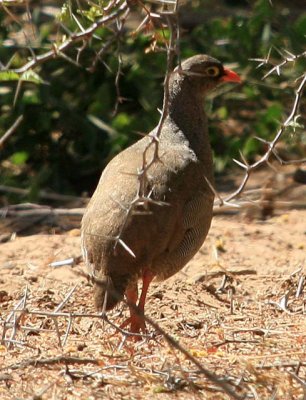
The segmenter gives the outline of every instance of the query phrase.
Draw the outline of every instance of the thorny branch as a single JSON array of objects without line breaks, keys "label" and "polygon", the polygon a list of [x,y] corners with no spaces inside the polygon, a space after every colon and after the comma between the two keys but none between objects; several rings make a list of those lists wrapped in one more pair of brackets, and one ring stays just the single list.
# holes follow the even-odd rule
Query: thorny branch
[{"label": "thorny branch", "polygon": [[[240,185],[237,190],[236,190],[224,199],[218,199],[221,206],[223,203],[228,203],[239,196],[243,191],[253,171],[265,164],[269,165],[269,161],[272,155],[274,155],[281,165],[284,164],[297,163],[301,164],[306,163],[306,158],[299,160],[295,160],[292,162],[284,162],[277,152],[276,146],[288,127],[294,126],[298,117],[298,111],[301,100],[306,83],[306,73],[301,77],[301,81],[295,92],[295,96],[290,114],[280,127],[273,140],[269,141],[256,137],[256,139],[264,143],[268,148],[265,154],[258,160],[252,164],[249,165],[241,153],[242,162],[234,159],[235,163],[245,170],[245,174]],[[280,68],[290,62],[294,62],[298,58],[306,56],[306,51],[298,56],[287,58],[281,63],[275,66],[265,75],[263,79],[268,76],[275,70],[279,75]],[[261,62],[260,66],[264,65],[268,63],[269,55],[267,60],[256,60]]]},{"label": "thorny branch", "polygon": [[123,62],[122,57],[120,46],[120,35],[122,34],[126,20],[127,17],[130,10],[128,9],[124,16],[120,19],[122,20],[117,19],[116,24],[117,29],[116,32],[116,36],[118,44],[117,43],[118,62],[118,66],[116,75],[115,79],[116,97],[116,101],[113,113],[113,115],[116,115],[118,110],[119,104],[121,104],[124,100],[121,95],[120,86],[120,78],[122,74],[122,66]]},{"label": "thorny branch", "polygon": [[[62,349],[66,342],[70,329],[72,319],[81,318],[94,318],[101,319],[109,324],[126,337],[136,335],[123,330],[115,324],[110,322],[105,313],[92,314],[68,312],[60,311],[69,300],[77,286],[75,286],[69,291],[60,304],[56,307],[54,311],[41,311],[31,310],[26,307],[28,292],[27,287],[22,298],[17,304],[7,318],[4,325],[1,342],[5,344],[9,347],[14,344],[24,346],[24,344],[15,340],[18,329],[25,330],[28,328],[20,324],[20,320],[25,318],[26,315],[39,316],[50,318],[54,321],[56,333],[59,341],[59,345]],[[235,391],[225,380],[220,378],[212,372],[202,366],[202,364],[172,336],[170,335],[154,321],[142,313],[138,307],[124,300],[122,301],[127,305],[132,306],[137,313],[160,334],[162,335],[170,346],[181,353],[193,364],[198,368],[198,373],[204,375],[208,380],[212,382],[220,388],[232,398],[236,400],[243,400],[242,396],[238,395]],[[82,359],[62,355],[62,356],[47,359],[41,358],[34,359],[18,364],[11,365],[10,368],[13,369],[24,368],[32,365],[55,364],[60,362],[73,363],[86,363],[99,364],[99,360],[86,358]],[[57,320],[60,317],[68,318],[68,326],[62,343]],[[100,355],[110,358],[122,358],[122,356],[108,355]],[[146,338],[154,336],[142,335],[137,335]],[[11,330],[10,338],[7,338],[7,334]],[[120,297],[114,290],[113,295]],[[32,330],[40,330],[33,328],[32,326]]]},{"label": "thorny branch", "polygon": [[[93,313],[64,311],[63,309],[71,298],[77,286],[73,286],[63,298],[59,305],[48,311],[30,308],[28,298],[29,293],[27,287],[20,301],[17,303],[4,322],[2,338],[1,342],[8,347],[14,346],[23,348],[26,346],[31,347],[24,342],[18,341],[17,335],[19,331],[31,331],[35,332],[44,331],[42,324],[37,322],[46,319],[53,320],[55,327],[55,332],[59,340],[59,345],[63,350],[71,330],[72,321],[78,321],[82,318],[87,318],[101,320],[112,327],[125,338],[135,335],[122,329],[114,323],[109,320],[104,313]],[[233,399],[243,399],[243,393],[245,386],[241,384],[241,380],[235,381],[227,376],[220,377],[203,366],[201,362],[195,357],[172,336],[167,333],[162,327],[149,317],[143,314],[138,307],[124,300],[125,305],[132,306],[137,314],[144,319],[159,334],[165,339],[169,346],[185,356],[197,369],[193,372],[199,375],[203,375],[211,382],[216,385],[215,390],[222,390]],[[100,358],[118,359],[125,360],[125,356],[109,353],[99,353],[99,358],[79,358],[64,354],[55,357],[45,358],[39,354],[34,358],[4,367],[13,370],[30,366],[35,366],[50,365],[59,363],[70,364],[86,364],[101,365]],[[286,363],[263,364],[254,366],[256,369],[292,367],[297,366],[296,363]],[[263,329],[259,327],[245,329],[241,327],[236,328],[230,327],[235,333],[248,330],[258,332],[261,336],[272,332],[270,329]],[[59,331],[59,323],[54,321],[63,318],[68,321],[66,329],[64,333]],[[147,339],[156,340],[154,334],[147,335],[137,335]],[[27,320],[28,316],[35,317],[36,324],[31,323],[27,325]],[[245,343],[245,340],[239,341],[235,339],[232,343]],[[92,278],[82,272],[79,272],[81,276]],[[291,274],[290,277],[299,273],[300,269]],[[181,372],[189,379],[180,365]],[[297,368],[294,375],[299,379]],[[224,343],[231,343],[231,342],[225,339]],[[299,367],[306,363],[300,362]],[[281,331],[272,331],[279,334]],[[113,295],[118,295],[114,290]],[[304,380],[299,383],[304,384]]]},{"label": "thorny branch", "polygon": [[[125,210],[126,214],[125,218],[117,237],[113,238],[114,242],[114,251],[119,244],[134,257],[133,250],[128,248],[122,239],[122,234],[129,219],[137,207],[141,206],[146,210],[149,203],[162,204],[151,199],[152,192],[146,188],[149,180],[149,174],[150,170],[155,163],[160,162],[159,153],[159,136],[168,114],[169,92],[169,82],[173,67],[175,55],[179,55],[179,29],[178,18],[179,0],[175,0],[168,3],[164,1],[159,2],[162,9],[160,12],[151,12],[150,8],[140,1],[136,3],[139,11],[143,10],[146,16],[141,28],[150,25],[155,26],[155,20],[159,18],[162,31],[166,29],[170,31],[170,37],[168,41],[164,33],[164,42],[167,52],[167,69],[164,84],[164,96],[163,107],[158,125],[156,129],[149,137],[148,145],[143,153],[142,164],[138,171],[136,172],[138,180],[138,189],[134,199],[128,206],[120,206]],[[120,53],[120,38],[125,28],[125,23],[133,4],[122,0],[115,0],[103,9],[103,16],[99,18],[86,29],[81,24],[77,17],[73,13],[72,16],[78,27],[78,32],[74,33],[70,32],[61,22],[60,25],[64,29],[69,37],[60,44],[54,41],[52,44],[52,49],[42,54],[37,56],[30,47],[32,58],[20,68],[9,68],[6,66],[2,66],[2,70],[8,71],[14,73],[22,74],[29,70],[34,69],[40,65],[52,59],[59,57],[63,57],[68,61],[78,65],[81,53],[92,38],[95,38],[95,32],[100,27],[108,27],[113,33],[110,40],[106,41],[99,51],[98,51],[90,69],[94,68],[97,62],[116,40],[118,44],[117,48],[118,58],[118,68],[115,80],[115,86],[117,95],[117,99],[115,107],[115,113],[119,103],[122,101],[120,93],[119,82],[122,66],[122,57]],[[67,54],[67,50],[81,41],[81,46],[77,50],[76,60],[71,59]],[[42,210],[47,213],[49,210]]]},{"label": "thorny branch", "polygon": [[[139,1],[135,3],[139,10],[144,10],[145,18],[136,30],[137,33],[150,24],[154,31],[157,19],[163,28],[169,29],[170,37],[168,41],[164,37],[164,42],[167,49],[167,65],[164,86],[164,96],[163,107],[157,128],[149,137],[149,142],[143,153],[142,165],[137,172],[138,188],[135,198],[128,206],[121,205],[126,214],[125,218],[118,236],[114,238],[114,250],[119,243],[134,257],[133,250],[128,248],[122,240],[122,234],[130,217],[139,205],[146,210],[149,203],[157,203],[151,197],[152,192],[148,191],[149,171],[154,164],[160,162],[159,147],[159,136],[165,120],[168,114],[169,80],[175,56],[179,57],[180,33],[178,19],[179,0],[169,2],[166,11],[152,12],[148,6]],[[95,31],[102,26],[110,28],[113,34],[97,53],[90,69],[94,69],[98,60],[103,61],[102,57],[116,41],[120,44],[120,37],[123,33],[126,20],[129,15],[132,3],[119,0],[115,0],[103,9],[103,16],[97,20],[86,29],[82,27],[77,18],[73,15],[79,29],[77,33],[68,32],[68,39],[59,45],[54,42],[51,50],[36,57],[33,49],[31,49],[32,58],[20,68],[10,69],[6,66],[2,66],[2,70],[9,71],[21,74],[51,59],[64,56],[68,49],[81,41],[81,46],[78,50],[76,61],[70,60],[79,64],[80,55],[91,39],[95,37]],[[215,203],[224,206],[241,206],[233,201],[243,193],[252,172],[264,164],[268,164],[272,155],[282,164],[306,162],[306,159],[287,161],[281,159],[276,149],[277,144],[287,128],[296,122],[298,110],[306,79],[305,74],[297,90],[292,110],[288,118],[282,125],[272,141],[266,141],[260,138],[256,138],[263,142],[268,148],[267,152],[256,162],[250,165],[241,154],[242,161],[233,160],[246,171],[239,188],[223,199],[208,181],[208,183],[217,198]],[[300,58],[306,57],[306,52],[296,55],[285,51],[280,53],[284,60],[278,64],[273,64],[271,69],[265,74],[264,79],[275,72],[279,75],[282,68],[288,64],[296,62]],[[120,47],[118,47],[118,70],[116,76],[115,86],[117,95],[115,111],[121,101],[119,82],[122,62],[120,52]],[[259,63],[258,67],[272,64],[270,50],[265,59],[253,59]],[[7,133],[11,135],[11,129],[15,130],[15,123]],[[159,5],[165,5],[166,1],[159,1]],[[171,11],[168,10],[171,4]]]},{"label": "thorny branch", "polygon": [[[59,45],[53,43],[52,50],[46,52],[38,56],[37,57],[34,53],[32,58],[25,64],[21,68],[9,69],[9,71],[21,74],[31,69],[35,68],[39,65],[44,63],[51,59],[64,55],[67,50],[75,44],[83,41],[88,42],[93,36],[95,32],[98,28],[106,25],[112,22],[118,18],[129,9],[128,3],[124,2],[119,6],[121,1],[117,0],[114,5],[115,11],[108,15],[102,17],[98,19],[88,28],[76,33],[71,33],[68,39]],[[7,68],[2,68],[2,70],[7,70]],[[119,5],[118,9],[115,8]]]},{"label": "thorny branch", "polygon": [[5,142],[16,130],[21,123],[23,119],[23,115],[20,115],[15,121],[12,125],[4,134],[0,139],[0,149],[2,148]]},{"label": "thorny branch", "polygon": [[[122,241],[121,237],[127,221],[134,211],[136,206],[142,205],[144,208],[153,201],[150,197],[151,193],[147,193],[146,188],[149,177],[149,171],[153,164],[160,161],[158,152],[159,148],[159,138],[161,130],[168,114],[169,81],[174,59],[179,53],[179,29],[176,20],[180,0],[176,0],[173,11],[166,15],[167,25],[170,31],[170,39],[167,45],[167,69],[164,84],[164,99],[162,113],[156,130],[151,134],[149,143],[143,154],[141,170],[137,171],[138,183],[138,189],[136,197],[126,210],[126,219],[118,236],[115,240],[115,248],[118,242],[133,255],[132,250],[127,248]],[[60,310],[74,292],[70,291],[63,301],[54,312],[31,311],[26,308],[27,300],[27,289],[22,299],[15,307],[6,320],[2,337],[2,341],[10,346],[14,344],[24,345],[15,340],[18,329],[27,329],[22,324],[22,318],[27,315],[33,315],[52,318],[55,324],[60,346],[64,346],[68,337],[73,319],[82,317],[97,318],[102,319],[126,336],[131,335],[110,322],[105,315],[64,312]],[[97,29],[121,18],[119,24],[117,35],[119,35],[124,23],[122,15],[126,17],[129,11],[129,5],[125,2],[120,5],[120,1],[115,1],[112,6],[118,6],[117,10],[99,19],[88,28],[76,33],[71,33],[68,39],[59,45],[53,44],[53,49],[37,57],[32,50],[32,58],[24,66],[10,71],[21,74],[46,62],[51,59],[61,56],[76,43],[82,42],[77,59],[77,65],[81,52],[92,37]],[[220,201],[224,203],[231,201],[242,193],[252,172],[261,165],[269,162],[270,157],[274,155],[280,163],[285,163],[279,156],[275,148],[286,129],[296,120],[299,106],[304,88],[306,84],[306,73],[302,78],[296,91],[295,98],[290,115],[282,125],[272,141],[268,142],[261,139],[268,147],[267,151],[256,163],[249,165],[243,158],[243,162],[236,161],[245,171],[245,175],[239,188],[225,199]],[[163,336],[170,345],[180,352],[195,365],[201,373],[224,390],[227,394],[236,399],[241,398],[226,384],[215,375],[205,368],[183,347],[170,335],[166,332],[152,319],[142,314],[141,316],[158,332]],[[264,77],[268,76],[275,71],[278,75],[281,68],[300,57],[305,57],[306,52],[296,56],[289,54],[279,65],[274,66]],[[56,319],[60,317],[67,318],[69,322],[62,342]],[[72,362],[78,362],[73,357],[69,358],[63,356],[62,358],[55,358],[49,361],[41,359],[41,363],[54,363],[63,361]],[[97,59],[100,59],[106,50],[117,39],[116,37],[105,44],[97,54]],[[0,146],[22,121],[18,119],[10,129],[1,139]],[[270,57],[264,60],[260,60],[264,66],[269,63]],[[153,154],[152,159],[147,158],[153,148]],[[79,215],[83,212],[79,210],[71,210]],[[84,359],[83,362],[96,362],[90,359]],[[121,72],[119,66],[117,76],[118,80]],[[151,17],[150,12],[146,17],[147,22]],[[5,337],[8,330],[11,330],[9,337]],[[40,361],[35,359],[35,363],[27,365],[35,365]],[[46,209],[46,213],[50,213],[50,209]],[[116,85],[117,93],[120,86]],[[299,160],[300,163],[306,160]],[[136,312],[140,312],[136,307]]]},{"label": "thorny branch", "polygon": [[[288,55],[283,54],[282,52],[278,51],[282,57],[283,61],[275,65],[264,75],[263,79],[267,78],[270,75],[275,72],[279,75],[281,74],[281,69],[288,64],[296,62],[297,60],[301,58],[306,57],[306,51],[296,55],[286,50],[283,51]],[[259,62],[257,68],[261,68],[263,66],[271,64],[271,53],[272,49],[271,47],[266,58],[262,59],[254,58],[256,59],[251,59],[251,61]]]},{"label": "thorny branch", "polygon": [[[128,207],[120,206],[125,210],[126,215],[123,223],[117,237],[114,240],[114,250],[116,250],[117,245],[120,244],[130,255],[135,256],[132,250],[122,241],[122,235],[129,219],[135,210],[136,207],[141,205],[146,211],[149,203],[162,204],[162,202],[155,201],[150,198],[151,192],[147,193],[147,184],[149,180],[149,171],[156,162],[161,162],[159,152],[159,139],[162,128],[168,115],[169,97],[169,85],[170,77],[173,69],[174,57],[178,54],[179,40],[179,29],[177,21],[178,16],[179,0],[176,0],[173,12],[167,14],[166,16],[168,29],[170,30],[170,37],[169,42],[167,45],[167,67],[164,82],[164,92],[163,107],[160,119],[156,129],[153,133],[149,135],[150,140],[143,153],[142,158],[142,167],[137,171],[138,189],[135,197]],[[153,154],[150,160],[148,159],[148,155],[153,148]]]},{"label": "thorny branch", "polygon": [[[26,287],[24,293],[23,297],[21,299],[16,305],[7,318],[5,322],[4,328],[2,334],[1,342],[5,342],[6,340],[9,344],[8,345],[9,348],[14,342],[14,339],[18,329],[20,321],[23,315],[23,313],[17,314],[16,312],[20,310],[25,310],[26,308],[27,299],[28,291],[28,287]],[[9,339],[6,338],[6,333],[8,329],[7,323],[11,323],[12,330],[11,335]]]}]

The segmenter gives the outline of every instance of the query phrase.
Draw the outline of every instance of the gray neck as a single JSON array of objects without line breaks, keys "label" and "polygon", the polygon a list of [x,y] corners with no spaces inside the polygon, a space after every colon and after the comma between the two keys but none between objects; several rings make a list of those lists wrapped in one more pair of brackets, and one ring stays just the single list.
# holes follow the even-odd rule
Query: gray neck
[{"label": "gray neck", "polygon": [[175,125],[179,130],[178,134],[184,136],[189,143],[189,147],[194,151],[200,160],[210,163],[212,162],[212,157],[207,128],[207,118],[203,106],[204,96],[200,89],[191,85],[189,80],[175,74],[170,83],[169,115],[170,123]]}]

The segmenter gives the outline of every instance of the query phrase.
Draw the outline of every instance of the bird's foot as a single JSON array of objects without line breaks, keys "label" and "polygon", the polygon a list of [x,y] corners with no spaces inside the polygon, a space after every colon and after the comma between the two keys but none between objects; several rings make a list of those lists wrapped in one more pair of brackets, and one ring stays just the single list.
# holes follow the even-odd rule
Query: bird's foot
[{"label": "bird's foot", "polygon": [[[141,315],[133,314],[128,318],[120,325],[120,329],[123,329],[130,325],[130,333],[134,340],[142,340],[141,333],[146,333],[146,327],[144,319]],[[137,335],[132,335],[135,334]]]}]

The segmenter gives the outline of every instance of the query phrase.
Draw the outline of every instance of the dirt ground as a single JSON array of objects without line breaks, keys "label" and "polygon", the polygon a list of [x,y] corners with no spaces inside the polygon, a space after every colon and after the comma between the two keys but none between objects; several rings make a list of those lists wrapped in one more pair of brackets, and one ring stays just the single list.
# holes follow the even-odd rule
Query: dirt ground
[{"label": "dirt ground", "polygon": [[[153,283],[149,293],[146,314],[192,355],[188,358],[178,349],[169,344],[161,332],[148,325],[148,336],[137,342],[125,339],[111,324],[120,325],[128,312],[123,304],[108,314],[110,324],[98,317],[93,306],[91,284],[76,272],[85,268],[80,258],[80,244],[79,229],[74,229],[62,234],[37,234],[23,237],[17,236],[0,245],[0,321],[2,341],[0,348],[0,399],[180,399],[226,399],[230,398],[219,385],[208,378],[195,362],[200,362],[204,369],[215,374],[236,393],[236,398],[257,399],[306,399],[306,290],[302,283],[306,273],[306,230],[305,185],[293,187],[277,199],[273,216],[263,220],[258,217],[262,210],[252,207],[237,213],[217,213],[204,246],[182,271],[164,283]],[[55,267],[52,262],[73,258],[74,262],[71,266]],[[259,173],[257,182],[262,181]]]}]

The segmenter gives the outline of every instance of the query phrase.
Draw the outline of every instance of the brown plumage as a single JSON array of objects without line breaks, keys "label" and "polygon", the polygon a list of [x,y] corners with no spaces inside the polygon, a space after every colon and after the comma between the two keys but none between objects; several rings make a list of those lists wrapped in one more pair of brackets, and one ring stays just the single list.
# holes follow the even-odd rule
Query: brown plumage
[{"label": "brown plumage", "polygon": [[[224,68],[219,61],[206,55],[198,55],[188,59],[182,63],[181,70],[177,68],[172,72],[169,89],[169,113],[162,128],[159,140],[159,160],[150,168],[147,184],[147,193],[151,192],[151,199],[157,201],[148,204],[148,212],[134,213],[126,220],[126,209],[136,197],[138,186],[137,172],[141,170],[144,152],[151,138],[146,136],[113,158],[103,172],[95,193],[89,203],[82,221],[82,247],[86,262],[95,278],[95,302],[98,309],[110,310],[125,296],[131,304],[136,304],[138,296],[137,287],[137,279],[142,278],[143,286],[138,305],[143,312],[148,287],[152,279],[163,280],[178,272],[196,253],[204,241],[211,224],[214,196],[205,179],[213,183],[213,173],[212,156],[207,129],[207,121],[202,102],[206,93],[225,81],[240,82],[239,76],[233,72]],[[123,326],[131,323],[131,332],[138,332],[144,329],[144,323],[134,308],[130,307],[131,316]],[[119,238],[134,253],[135,257],[123,246],[114,239]],[[150,149],[147,155],[147,161],[154,155]]]}]

